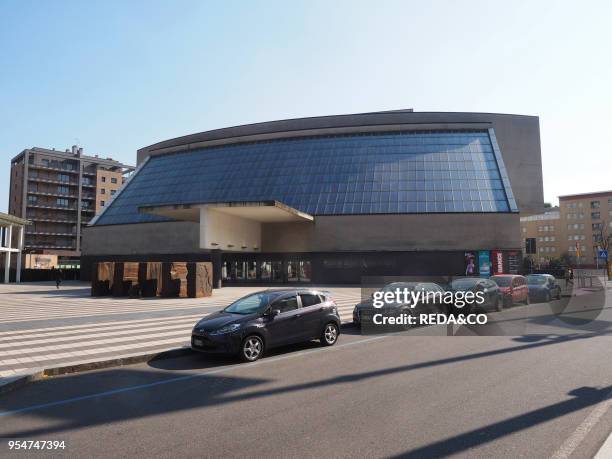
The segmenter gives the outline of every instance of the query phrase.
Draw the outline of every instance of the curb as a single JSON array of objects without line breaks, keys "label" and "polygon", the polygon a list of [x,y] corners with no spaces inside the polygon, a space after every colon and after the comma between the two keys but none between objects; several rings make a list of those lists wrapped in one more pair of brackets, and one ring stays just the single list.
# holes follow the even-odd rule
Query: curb
[{"label": "curb", "polygon": [[37,371],[32,373],[28,374],[5,378],[3,381],[0,381],[0,395],[4,394],[24,386],[30,383],[44,378],[44,371]]},{"label": "curb", "polygon": [[174,348],[153,353],[126,355],[104,360],[90,361],[84,361],[62,366],[38,369],[30,373],[6,378],[0,382],[0,395],[22,387],[32,382],[40,380],[47,377],[89,371],[118,366],[122,366],[150,361],[156,359],[160,360],[179,357],[193,353],[190,347],[184,347]]}]

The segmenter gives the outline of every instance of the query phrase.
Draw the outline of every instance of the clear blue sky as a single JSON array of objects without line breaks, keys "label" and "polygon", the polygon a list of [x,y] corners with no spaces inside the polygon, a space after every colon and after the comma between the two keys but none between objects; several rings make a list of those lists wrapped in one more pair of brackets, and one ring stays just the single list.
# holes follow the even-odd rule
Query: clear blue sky
[{"label": "clear blue sky", "polygon": [[172,137],[230,125],[296,117],[407,108],[419,111],[481,111],[540,115],[546,200],[555,201],[558,194],[612,189],[610,133],[612,106],[612,7],[610,2],[460,1],[241,1],[54,1],[0,0],[0,211],[7,208],[10,159],[26,147],[36,146],[63,149],[77,142],[90,154],[99,154],[134,164],[137,148]]}]

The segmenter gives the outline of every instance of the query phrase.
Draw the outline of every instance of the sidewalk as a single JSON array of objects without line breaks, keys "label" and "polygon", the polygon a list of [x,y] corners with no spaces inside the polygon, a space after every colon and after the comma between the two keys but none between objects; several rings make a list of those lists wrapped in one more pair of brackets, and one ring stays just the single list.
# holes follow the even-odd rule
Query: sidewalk
[{"label": "sidewalk", "polygon": [[[37,373],[44,369],[67,367],[61,372],[68,372],[76,368],[88,369],[105,362],[112,362],[122,358],[132,362],[139,357],[147,360],[155,354],[189,345],[191,330],[196,321],[208,314],[221,309],[236,299],[254,291],[266,288],[261,286],[231,287],[215,290],[212,297],[195,299],[160,298],[144,299],[115,298],[111,297],[93,298],[89,295],[89,287],[86,283],[70,282],[57,291],[52,283],[16,284],[0,285],[0,384],[21,375]],[[352,321],[352,308],[359,301],[361,292],[359,287],[332,288],[343,322]]]}]

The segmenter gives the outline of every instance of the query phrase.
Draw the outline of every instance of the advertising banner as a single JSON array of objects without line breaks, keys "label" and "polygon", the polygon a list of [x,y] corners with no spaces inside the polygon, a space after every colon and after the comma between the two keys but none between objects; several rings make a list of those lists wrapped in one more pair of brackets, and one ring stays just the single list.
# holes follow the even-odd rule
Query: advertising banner
[{"label": "advertising banner", "polygon": [[493,275],[498,274],[503,274],[505,269],[504,262],[503,252],[501,251],[495,250],[497,251],[492,251],[492,256],[491,256],[493,271]]},{"label": "advertising banner", "polygon": [[490,251],[479,251],[479,271],[480,277],[489,277],[491,274]]},{"label": "advertising banner", "polygon": [[465,252],[464,256],[465,260],[465,275],[468,276],[476,275],[476,256],[474,252]]},{"label": "advertising banner", "polygon": [[520,266],[520,253],[516,251],[512,251],[507,253],[507,257],[508,271],[511,274],[519,274]]}]

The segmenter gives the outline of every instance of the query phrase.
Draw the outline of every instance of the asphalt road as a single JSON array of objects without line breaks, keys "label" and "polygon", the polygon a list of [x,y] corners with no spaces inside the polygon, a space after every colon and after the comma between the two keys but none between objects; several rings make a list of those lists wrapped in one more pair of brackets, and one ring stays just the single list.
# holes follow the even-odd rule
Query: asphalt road
[{"label": "asphalt road", "polygon": [[[334,348],[322,348],[316,343],[279,349],[255,364],[240,364],[228,358],[194,355],[40,381],[0,397],[0,456],[7,457],[382,457],[532,457],[593,457],[612,429],[612,340],[608,306],[588,323],[598,323],[597,329],[563,334],[500,336],[427,336],[427,330],[410,336],[362,336],[348,328]],[[59,452],[9,452],[8,439],[36,440],[64,440],[67,449]]]}]

